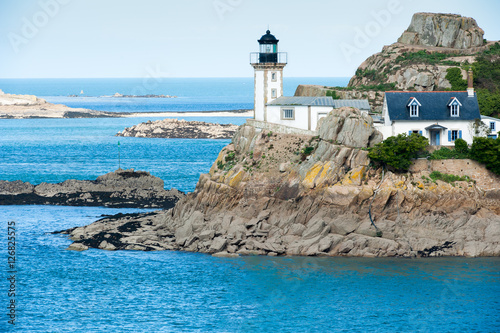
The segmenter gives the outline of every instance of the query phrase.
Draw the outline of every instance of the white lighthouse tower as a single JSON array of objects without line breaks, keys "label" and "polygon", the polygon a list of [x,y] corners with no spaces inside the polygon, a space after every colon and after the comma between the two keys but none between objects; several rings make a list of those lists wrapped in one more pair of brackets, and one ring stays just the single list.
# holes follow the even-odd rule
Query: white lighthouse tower
[{"label": "white lighthouse tower", "polygon": [[279,97],[283,96],[283,69],[287,63],[287,53],[283,52],[278,52],[278,44],[279,40],[267,30],[265,35],[258,40],[260,47],[260,52],[255,52],[250,54],[250,62],[254,69],[254,119],[264,121],[268,121],[267,104]]}]

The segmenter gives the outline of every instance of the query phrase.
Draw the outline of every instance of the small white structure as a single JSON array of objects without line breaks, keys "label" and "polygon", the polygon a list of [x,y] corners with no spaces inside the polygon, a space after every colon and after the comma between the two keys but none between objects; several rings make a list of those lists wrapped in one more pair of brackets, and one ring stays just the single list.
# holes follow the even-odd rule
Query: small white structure
[{"label": "small white structure", "polygon": [[333,109],[346,106],[358,108],[363,112],[369,112],[370,109],[368,100],[335,100],[331,97],[280,97],[267,104],[268,122],[307,130],[312,131],[316,131],[319,119],[326,117]]},{"label": "small white structure", "polygon": [[279,40],[267,30],[265,34],[258,40],[260,47],[260,52],[255,52],[250,54],[250,62],[254,70],[254,119],[258,121],[286,126],[309,131],[315,131],[317,126],[318,120],[325,116],[335,108],[339,108],[345,106],[355,107],[364,112],[370,112],[368,100],[335,100],[331,97],[283,97],[283,70],[287,63],[287,53],[282,52],[278,52],[278,44]]},{"label": "small white structure", "polygon": [[481,116],[481,119],[484,124],[489,128],[490,132],[488,135],[488,137],[495,139],[499,138],[500,126],[500,119],[487,116]]}]

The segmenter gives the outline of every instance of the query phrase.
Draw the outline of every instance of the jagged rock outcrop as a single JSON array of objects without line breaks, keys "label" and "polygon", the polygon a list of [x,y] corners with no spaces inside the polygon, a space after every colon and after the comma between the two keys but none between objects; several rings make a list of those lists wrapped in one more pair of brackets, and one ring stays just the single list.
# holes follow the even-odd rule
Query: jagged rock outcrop
[{"label": "jagged rock outcrop", "polygon": [[[356,87],[386,84],[393,84],[395,89],[402,90],[431,91],[452,88],[446,77],[448,67],[459,67],[463,63],[473,63],[477,54],[489,48],[494,42],[484,42],[483,37],[484,31],[478,27],[475,19],[452,14],[416,13],[412,18],[410,26],[401,36],[396,43],[383,47],[382,51],[371,56],[359,66],[355,76],[351,78],[348,87]],[[462,69],[462,77],[466,79],[466,72]]]},{"label": "jagged rock outcrop", "polygon": [[124,170],[120,169],[113,172],[100,176],[95,181],[83,180],[68,180],[58,184],[44,183],[35,186],[27,182],[17,181],[0,181],[0,205],[27,205],[34,204],[41,205],[45,204],[56,205],[84,206],[130,207],[153,208],[163,208],[167,209],[173,207],[177,201],[184,197],[183,193],[175,189],[165,190],[163,180],[144,171]]},{"label": "jagged rock outcrop", "polygon": [[483,37],[484,31],[479,27],[474,19],[469,17],[462,17],[461,15],[453,14],[417,13],[413,16],[409,27],[398,40],[398,42],[404,44],[442,47],[460,49],[467,49],[484,45]]},{"label": "jagged rock outcrop", "polygon": [[[341,98],[346,99],[353,98],[358,99],[367,98],[373,112],[381,112],[383,103],[384,91],[393,90],[435,91],[448,89],[452,86],[446,78],[447,70],[452,67],[460,67],[464,64],[474,62],[478,54],[490,48],[495,42],[484,42],[483,37],[484,31],[478,27],[474,19],[453,14],[415,13],[409,27],[395,43],[383,47],[382,51],[367,58],[358,68],[355,74],[350,80],[347,88],[337,87],[309,86],[299,86],[296,91],[295,96],[325,96],[327,92],[333,92]],[[462,68],[462,78],[467,79],[467,73]]]},{"label": "jagged rock outcrop", "polygon": [[323,141],[334,142],[339,145],[350,147],[372,147],[383,141],[383,135],[373,127],[373,119],[367,114],[360,114],[358,109],[350,107],[343,107],[338,109],[334,109],[328,117],[320,119],[318,126],[319,130],[318,131],[319,136]]},{"label": "jagged rock outcrop", "polygon": [[[457,182],[453,184],[426,181],[430,169],[421,168],[414,172],[400,175],[371,168],[367,150],[340,145],[331,139],[263,131],[253,126],[244,125],[239,128],[230,145],[223,149],[208,174],[201,175],[195,191],[184,198],[171,210],[135,216],[120,216],[99,220],[90,225],[66,231],[74,242],[68,249],[84,250],[90,247],[112,250],[180,250],[210,253],[217,256],[256,255],[272,255],[385,256],[436,256],[441,255],[500,256],[500,180],[497,176],[486,190],[473,182]],[[327,133],[334,120],[341,133],[349,117],[346,113],[336,114],[332,113],[320,125],[319,133]],[[359,126],[366,126],[358,111],[353,111]],[[374,220],[374,224],[370,221],[369,211]]]},{"label": "jagged rock outcrop", "polygon": [[163,119],[165,120],[150,121],[129,127],[116,134],[116,136],[133,137],[158,138],[177,138],[228,139],[232,138],[238,127],[237,125],[227,124],[218,124],[199,121],[190,121],[174,119]]},{"label": "jagged rock outcrop", "polygon": [[[348,87],[357,87],[384,84],[394,84],[394,89],[401,90],[431,91],[451,88],[451,85],[446,78],[448,68],[455,67],[459,67],[463,63],[467,62],[471,63],[475,61],[475,56],[468,54],[458,54],[446,53],[450,50],[439,50],[427,48],[404,45],[405,44],[396,43],[391,45],[383,47],[382,51],[371,56],[359,66],[355,76],[351,77]],[[430,56],[434,52],[446,54],[441,60],[435,60]],[[412,58],[411,54],[415,54],[417,52],[423,52],[418,57]],[[462,76],[466,79],[466,71],[462,69]],[[429,55],[427,59],[425,54]]]}]

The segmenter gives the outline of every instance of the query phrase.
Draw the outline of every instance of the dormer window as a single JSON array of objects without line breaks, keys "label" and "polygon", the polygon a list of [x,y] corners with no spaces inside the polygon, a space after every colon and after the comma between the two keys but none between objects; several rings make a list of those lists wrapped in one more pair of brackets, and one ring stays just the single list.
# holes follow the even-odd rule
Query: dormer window
[{"label": "dormer window", "polygon": [[410,106],[411,108],[411,117],[418,117],[418,105],[412,105]]},{"label": "dormer window", "polygon": [[450,109],[450,116],[453,117],[459,117],[459,110],[462,105],[455,96],[454,98],[450,99],[452,100],[448,103],[448,105]]},{"label": "dormer window", "polygon": [[410,117],[419,117],[419,108],[421,105],[416,98],[412,97],[411,97],[409,102],[407,106],[409,107],[410,113]]}]

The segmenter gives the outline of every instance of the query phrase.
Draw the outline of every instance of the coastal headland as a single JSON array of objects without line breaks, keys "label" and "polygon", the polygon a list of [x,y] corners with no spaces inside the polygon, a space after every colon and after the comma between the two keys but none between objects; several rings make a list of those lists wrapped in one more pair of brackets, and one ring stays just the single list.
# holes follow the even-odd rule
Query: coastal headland
[{"label": "coastal headland", "polygon": [[24,95],[8,94],[0,90],[0,119],[29,119],[52,118],[115,118],[128,117],[201,117],[205,116],[214,117],[244,117],[248,118],[253,116],[253,112],[249,110],[208,111],[192,112],[165,112],[161,111],[157,112],[119,112],[99,111],[81,108],[73,108],[65,105],[49,103],[45,100],[32,95]]},{"label": "coastal headland", "polygon": [[[178,250],[208,253],[218,256],[261,255],[275,256],[280,255],[389,257],[434,256],[500,256],[500,178],[472,160],[462,160],[458,170],[453,162],[418,160],[407,174],[395,173],[372,166],[366,148],[381,141],[381,135],[373,126],[371,118],[352,108],[342,108],[331,112],[319,125],[318,136],[287,134],[261,129],[247,123],[239,128],[231,143],[222,150],[208,174],[201,175],[195,191],[179,201],[173,209],[131,217],[104,218],[89,225],[66,231],[74,242],[68,249],[83,250],[91,247],[109,250]],[[434,182],[425,181],[433,170],[469,174],[472,180],[449,183],[438,180]],[[123,226],[132,224],[134,228],[128,229]]]}]

